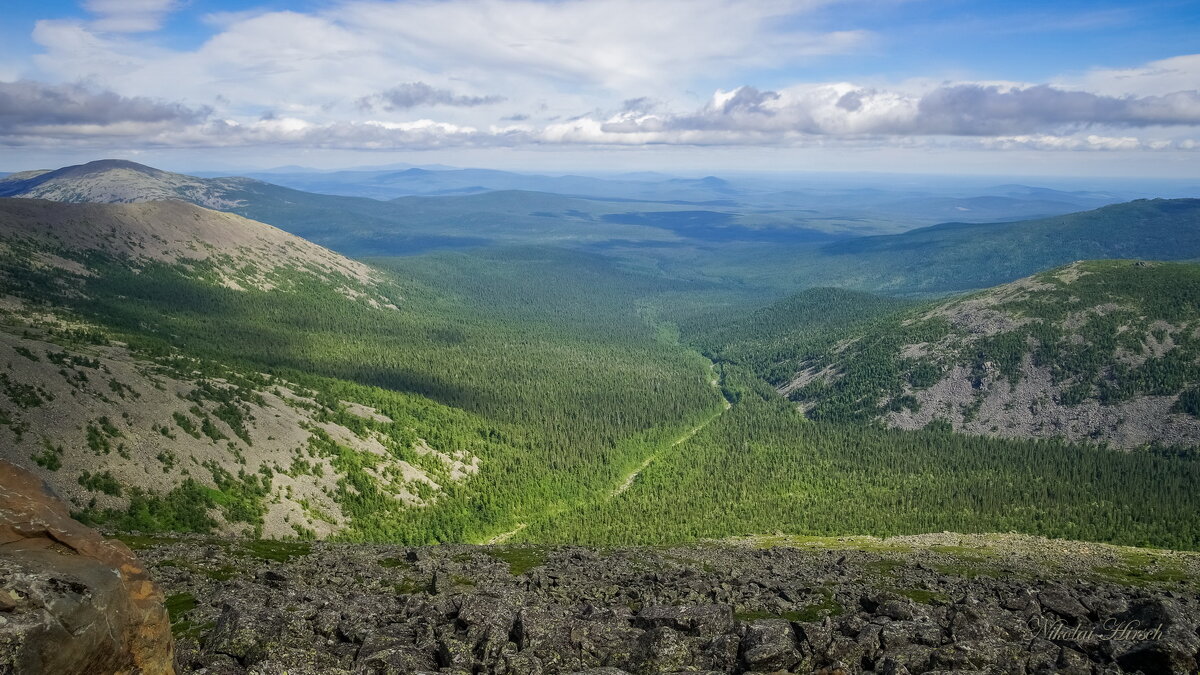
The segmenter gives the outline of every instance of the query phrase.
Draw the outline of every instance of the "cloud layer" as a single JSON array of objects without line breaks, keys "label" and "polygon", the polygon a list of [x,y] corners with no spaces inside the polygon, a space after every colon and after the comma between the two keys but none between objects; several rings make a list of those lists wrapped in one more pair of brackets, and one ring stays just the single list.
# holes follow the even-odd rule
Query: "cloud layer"
[{"label": "cloud layer", "polygon": [[10,146],[47,146],[63,142],[100,147],[116,142],[154,147],[220,147],[265,145],[380,150],[458,147],[691,145],[696,146],[965,146],[990,149],[1099,150],[1194,150],[1200,129],[1200,55],[1182,55],[1125,69],[1098,69],[1044,83],[963,81],[789,82],[775,70],[870,49],[880,38],[870,32],[823,24],[819,14],[833,4],[864,0],[663,0],[649,4],[640,0],[343,0],[313,12],[267,11],[209,16],[206,40],[178,49],[152,32],[183,4],[178,0],[81,0],[89,20],[46,20],[36,23],[36,78],[0,83],[0,141]]},{"label": "cloud layer", "polygon": [[918,95],[839,84],[796,87],[782,92],[762,91],[749,86],[717,92],[704,107],[691,113],[669,114],[626,109],[595,127],[593,119],[576,123],[577,135],[596,129],[596,140],[625,135],[641,135],[644,141],[709,143],[734,142],[781,142],[799,136],[857,137],[862,136],[1008,136],[1022,134],[1071,134],[1090,129],[1172,126],[1192,127],[1200,125],[1200,91],[1183,91],[1162,96],[1116,97],[1059,89],[1048,85],[1018,86],[959,84],[940,86]]},{"label": "cloud layer", "polygon": [[382,109],[387,111],[404,110],[417,107],[428,106],[472,107],[497,103],[504,101],[505,97],[496,95],[480,96],[459,95],[448,89],[435,88],[423,82],[414,82],[399,85],[377,94],[359,99],[359,106],[366,109]]},{"label": "cloud layer", "polygon": [[0,82],[0,138],[9,144],[17,145],[51,138],[137,136],[153,131],[165,131],[183,129],[201,122],[208,116],[209,110],[194,110],[178,104],[164,103],[141,97],[124,97],[109,91],[96,91],[81,84],[51,85],[30,81]]}]

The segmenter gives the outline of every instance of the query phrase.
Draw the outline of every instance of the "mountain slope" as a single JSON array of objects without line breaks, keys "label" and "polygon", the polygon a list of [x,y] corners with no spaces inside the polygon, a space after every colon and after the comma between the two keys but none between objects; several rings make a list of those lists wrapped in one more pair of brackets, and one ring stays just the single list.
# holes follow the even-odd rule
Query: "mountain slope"
[{"label": "mountain slope", "polygon": [[[345,530],[350,521],[341,482],[354,475],[344,462],[346,455],[371,458],[371,484],[409,506],[432,504],[450,484],[478,471],[478,458],[465,448],[442,453],[414,435],[432,433],[421,416],[406,412],[402,395],[382,396],[374,405],[398,405],[388,416],[371,406],[340,399],[314,398],[316,391],[289,380],[177,355],[157,356],[132,349],[102,329],[69,315],[6,298],[0,307],[0,362],[7,365],[0,377],[0,457],[35,470],[88,518],[138,530],[219,531],[270,537],[330,536]],[[361,389],[348,397],[380,396]]]},{"label": "mountain slope", "polygon": [[[279,536],[278,524],[345,538],[421,542],[476,540],[512,526],[524,513],[607,489],[622,468],[641,459],[645,447],[719,407],[706,360],[658,337],[629,297],[606,302],[618,315],[597,316],[567,302],[580,324],[563,325],[556,308],[529,312],[519,321],[473,306],[474,298],[405,276],[402,263],[388,272],[349,261],[262,224],[175,201],[134,204],[76,204],[0,199],[0,294],[20,303],[6,333],[13,388],[0,391],[1,433],[18,463],[35,467],[73,497],[86,518],[140,530],[256,528]],[[501,302],[527,304],[530,296],[493,288]],[[578,283],[563,300],[595,297],[595,290]],[[30,324],[42,316],[75,329]],[[270,506],[291,503],[310,518]],[[583,256],[601,272],[612,263]],[[163,428],[177,438],[155,443]],[[579,276],[563,265],[567,283]],[[308,412],[287,411],[294,402]]]},{"label": "mountain slope", "polygon": [[1184,260],[1200,258],[1200,199],[1156,199],[1135,201],[1068,215],[1011,223],[947,223],[900,234],[859,238],[830,243],[822,247],[813,259],[801,261],[812,275],[858,289],[894,292],[944,292],[989,287],[1077,260],[1122,258],[1164,260]]},{"label": "mountain slope", "polygon": [[381,282],[381,276],[370,268],[269,225],[178,201],[125,204],[66,204],[44,200],[0,199],[0,238],[11,252],[19,250],[46,265],[77,273],[87,273],[88,257],[96,254],[122,260],[135,267],[150,263],[180,265],[199,275],[215,275],[220,283],[236,290],[245,287],[268,289],[294,281],[293,276],[343,280],[347,296],[366,293]]},{"label": "mountain slope", "polygon": [[51,171],[33,171],[10,175],[0,182],[0,197],[15,197],[38,198],[64,202],[135,202],[174,199],[185,200],[208,208],[225,209],[238,205],[239,200],[229,194],[244,188],[248,184],[258,182],[245,178],[225,178],[205,179],[164,171],[129,161],[109,159],[65,167]]},{"label": "mountain slope", "polygon": [[186,345],[185,327],[213,328],[218,316],[228,315],[243,331],[254,330],[245,312],[259,302],[335,298],[348,316],[400,315],[400,290],[385,274],[262,223],[180,202],[125,204],[66,204],[40,200],[0,199],[0,456],[36,470],[87,518],[132,529],[242,532],[268,536],[331,536],[353,527],[356,501],[371,493],[396,509],[428,507],[454,484],[477,473],[487,425],[477,418],[423,398],[300,373],[268,374],[243,359],[237,330],[216,330],[210,350]]},{"label": "mountain slope", "polygon": [[819,356],[808,359],[780,389],[816,419],[877,420],[894,427],[911,428],[945,424],[969,433],[1017,437],[1062,437],[1072,440],[1105,442],[1128,449],[1149,444],[1193,446],[1200,440],[1200,265],[1119,261],[1095,261],[1077,263],[962,298],[938,303],[882,320],[851,334]]},{"label": "mountain slope", "polygon": [[[311,241],[349,255],[406,255],[432,249],[452,249],[514,243],[564,243],[587,244],[612,240],[673,241],[679,238],[669,230],[633,223],[605,222],[606,215],[630,211],[630,204],[568,197],[549,193],[512,190],[438,197],[404,197],[388,203],[369,198],[305,192],[248,178],[200,178],[167,172],[123,160],[101,160],[56,170],[24,172],[0,181],[0,197],[35,198],[78,203],[129,203],[166,200],[179,200],[269,223]],[[686,206],[667,204],[641,204],[637,208],[649,212],[685,210]]]}]

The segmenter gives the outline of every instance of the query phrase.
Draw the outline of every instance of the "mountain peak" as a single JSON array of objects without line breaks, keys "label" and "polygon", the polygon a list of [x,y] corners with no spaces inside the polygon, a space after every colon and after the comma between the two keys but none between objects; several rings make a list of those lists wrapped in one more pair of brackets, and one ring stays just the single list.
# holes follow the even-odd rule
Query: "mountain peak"
[{"label": "mountain peak", "polygon": [[166,171],[124,159],[104,159],[45,172],[18,174],[0,182],[0,197],[24,197],[76,203],[129,203],[170,200],[181,200],[216,209],[228,209],[240,205],[240,198],[232,194],[243,189],[250,179],[240,178],[205,179]]},{"label": "mountain peak", "polygon": [[56,203],[48,200],[0,199],[0,241],[9,246],[28,247],[27,256],[41,259],[45,264],[88,276],[89,255],[98,254],[122,261],[135,268],[154,263],[176,265],[185,270],[204,270],[217,283],[236,290],[252,289],[267,290],[281,286],[287,275],[279,276],[279,271],[317,277],[352,289],[346,296],[380,304],[369,295],[380,280],[377,274],[366,266],[269,225],[224,212],[211,210],[180,200],[131,203]]},{"label": "mountain peak", "polygon": [[78,165],[65,167],[51,173],[76,176],[87,175],[121,169],[133,171],[147,175],[154,176],[166,175],[168,172],[128,160],[120,159],[101,159]]}]

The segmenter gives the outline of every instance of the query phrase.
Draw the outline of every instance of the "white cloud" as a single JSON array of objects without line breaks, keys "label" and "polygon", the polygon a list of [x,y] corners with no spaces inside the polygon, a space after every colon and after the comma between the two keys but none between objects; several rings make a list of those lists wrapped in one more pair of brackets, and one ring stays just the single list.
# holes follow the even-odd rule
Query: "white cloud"
[{"label": "white cloud", "polygon": [[773,66],[816,55],[843,53],[859,45],[866,35],[863,31],[813,32],[773,29],[777,18],[803,12],[828,3],[811,0],[761,0],[751,3],[728,0],[564,0],[556,3],[527,0],[418,0],[411,2],[354,2],[346,5],[340,21],[358,33],[394,46],[395,52],[424,61],[434,61],[448,69],[515,71],[578,85],[599,85],[615,90],[652,86],[688,79],[698,73],[727,73],[739,68]]},{"label": "white cloud", "polygon": [[[32,37],[45,49],[35,62],[48,82],[89,82],[89,91],[127,101],[172,102],[179,110],[205,112],[200,118],[50,121],[37,125],[37,138],[101,143],[104,135],[129,136],[143,124],[147,145],[192,147],[278,144],[288,146],[393,149],[465,146],[636,145],[766,146],[958,144],[991,149],[1122,150],[1191,149],[1200,123],[1200,55],[1181,56],[1123,70],[1094,70],[1079,78],[1046,84],[1007,82],[816,82],[771,89],[749,86],[719,90],[707,101],[691,92],[713,90],[720,83],[755,82],[767,68],[776,73],[820,56],[856,51],[873,38],[867,32],[803,30],[805,13],[840,0],[554,0],[342,0],[314,13],[262,11],[209,15],[212,37],[195,48],[178,49],[134,33],[154,29],[177,4],[175,0],[86,0],[96,21],[40,21]],[[6,143],[33,142],[9,132]]]},{"label": "white cloud", "polygon": [[1064,80],[1063,84],[1076,86],[1094,92],[1117,96],[1128,95],[1143,96],[1194,90],[1200,89],[1200,54],[1189,54],[1151,62],[1136,68],[1092,70],[1076,81]]},{"label": "white cloud", "polygon": [[61,80],[91,79],[124,95],[153,95],[221,107],[218,95],[231,102],[229,114],[251,114],[281,106],[295,111],[343,106],[390,89],[400,82],[418,82],[471,96],[503,96],[512,101],[547,102],[546,115],[568,115],[605,106],[612,97],[660,96],[668,89],[680,97],[695,79],[734,76],[746,69],[801,63],[820,55],[843,53],[857,48],[869,35],[860,31],[819,32],[776,28],[779,17],[800,14],[831,0],[762,0],[753,4],[728,0],[662,0],[650,3],[633,0],[423,0],[380,2],[350,0],[317,13],[275,12],[213,16],[216,33],[197,49],[175,50],[135,36],[100,32],[95,26],[67,21],[40,21],[33,37],[45,50],[35,61],[48,76]]},{"label": "white cloud", "polygon": [[97,17],[91,22],[91,26],[95,31],[119,33],[132,33],[153,31],[160,28],[166,16],[178,8],[181,3],[177,0],[84,0],[82,4],[86,10]]},{"label": "white cloud", "polygon": [[863,136],[939,136],[1021,137],[1040,134],[1072,135],[1098,128],[1137,128],[1165,126],[1200,127],[1200,92],[1180,92],[1163,96],[1112,97],[1039,85],[1026,87],[971,83],[947,84],[919,93],[868,89],[845,83],[799,86],[775,92],[743,87],[730,91],[718,91],[704,107],[689,113],[643,112],[625,109],[598,124],[593,118],[559,125],[552,130],[555,137],[592,138],[594,142],[631,142],[734,144],[789,142],[808,136],[850,137]]}]

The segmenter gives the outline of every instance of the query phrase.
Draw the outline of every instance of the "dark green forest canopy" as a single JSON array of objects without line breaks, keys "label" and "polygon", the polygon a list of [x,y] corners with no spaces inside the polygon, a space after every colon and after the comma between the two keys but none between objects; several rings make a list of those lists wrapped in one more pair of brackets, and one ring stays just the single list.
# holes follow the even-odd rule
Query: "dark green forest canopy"
[{"label": "dark green forest canopy", "polygon": [[[591,543],[663,543],[773,531],[803,534],[890,534],[945,530],[1021,532],[1145,545],[1200,548],[1200,505],[1194,492],[1198,460],[1188,452],[1121,453],[1054,442],[962,437],[934,429],[911,433],[878,429],[851,415],[818,423],[807,420],[770,388],[797,364],[854,332],[880,326],[912,308],[909,303],[846,290],[814,289],[779,300],[759,288],[691,276],[681,278],[584,251],[540,247],[372,260],[389,278],[380,290],[399,310],[373,308],[306,274],[285,279],[288,291],[230,290],[205,277],[205,266],[144,265],[135,273],[121,259],[75,255],[97,273],[69,280],[80,292],[67,292],[60,273],[31,266],[19,255],[3,256],[6,291],[70,310],[142,353],[164,358],[179,354],[287,378],[326,400],[359,401],[412,424],[422,434],[472,438],[481,453],[481,473],[454,484],[432,506],[412,509],[371,491],[357,457],[330,440],[317,443],[348,470],[340,500],[353,520],[344,539],[399,542],[482,541],[523,526],[513,540]],[[113,524],[142,529],[204,529],[208,524],[188,505],[215,496],[183,485],[172,495],[140,495],[129,514],[95,514]],[[244,480],[219,491],[252,519],[256,488]],[[871,351],[861,372],[864,383],[903,375]],[[1186,311],[1191,286],[1156,293],[1169,311]],[[628,491],[613,492],[641,466]],[[179,517],[146,518],[163,509]],[[1115,281],[1111,293],[1137,280]],[[734,405],[723,413],[722,397]]]}]

